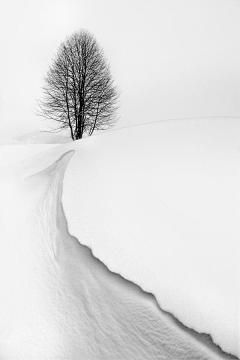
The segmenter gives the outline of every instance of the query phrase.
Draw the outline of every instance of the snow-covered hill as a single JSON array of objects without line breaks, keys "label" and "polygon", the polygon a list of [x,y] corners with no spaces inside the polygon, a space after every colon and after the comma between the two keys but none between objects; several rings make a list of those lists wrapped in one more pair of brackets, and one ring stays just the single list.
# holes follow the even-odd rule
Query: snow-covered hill
[{"label": "snow-covered hill", "polygon": [[[0,241],[0,359],[208,359],[229,358],[221,350],[239,357],[239,274],[239,165],[240,121],[226,118],[173,121],[163,122],[118,130],[48,149],[23,161],[1,170]],[[211,334],[211,339],[197,333]]]}]

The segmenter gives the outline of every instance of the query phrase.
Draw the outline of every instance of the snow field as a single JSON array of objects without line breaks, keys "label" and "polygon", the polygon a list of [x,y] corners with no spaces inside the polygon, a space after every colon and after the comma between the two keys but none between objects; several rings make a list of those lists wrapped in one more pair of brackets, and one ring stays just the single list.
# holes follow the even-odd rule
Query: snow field
[{"label": "snow field", "polygon": [[173,314],[184,324],[201,333],[209,333],[213,339],[223,350],[239,356],[239,275],[240,271],[239,266],[239,162],[240,124],[238,120],[224,119],[203,119],[179,121],[163,122],[115,131],[74,144],[75,154],[67,169],[64,180],[63,207],[68,220],[69,232],[93,250],[93,254],[107,265],[109,269],[138,284],[146,291],[154,294],[163,309]]},{"label": "snow field", "polygon": [[238,220],[239,198],[239,122],[226,120],[168,122],[115,131],[51,149],[34,156],[3,172],[1,178],[0,239],[0,358],[5,359],[78,359],[80,354],[82,359],[207,359],[228,358],[223,353],[180,327],[158,307],[170,312],[185,325],[199,332],[209,333],[222,350],[239,355],[239,260],[238,245],[239,233]]}]

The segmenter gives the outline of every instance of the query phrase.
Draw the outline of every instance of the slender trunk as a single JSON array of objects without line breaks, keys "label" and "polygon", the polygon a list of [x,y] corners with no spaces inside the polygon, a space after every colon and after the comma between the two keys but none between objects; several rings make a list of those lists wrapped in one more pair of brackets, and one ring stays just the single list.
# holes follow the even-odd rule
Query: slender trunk
[{"label": "slender trunk", "polygon": [[69,105],[68,94],[68,72],[67,74],[66,89],[66,94],[65,98],[66,100],[67,110],[68,124],[70,129],[71,135],[72,140],[74,140],[73,128],[72,127],[70,115]]},{"label": "slender trunk", "polygon": [[81,139],[82,137],[82,129],[81,122],[82,122],[81,118],[81,114],[80,113],[77,117],[76,122],[77,126],[76,124],[75,133],[75,140]]},{"label": "slender trunk", "polygon": [[90,137],[91,136],[95,128],[97,120],[99,113],[98,114],[99,108],[99,102],[97,108],[97,113],[96,113],[93,125],[89,133]]},{"label": "slender trunk", "polygon": [[81,139],[83,134],[84,123],[83,112],[83,100],[81,96],[80,99],[80,104],[78,117],[77,122],[77,139]]}]

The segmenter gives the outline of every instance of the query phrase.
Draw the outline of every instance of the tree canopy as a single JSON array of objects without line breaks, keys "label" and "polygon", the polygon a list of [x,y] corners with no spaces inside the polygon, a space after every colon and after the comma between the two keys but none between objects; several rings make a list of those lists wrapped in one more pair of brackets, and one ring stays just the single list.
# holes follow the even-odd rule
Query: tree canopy
[{"label": "tree canopy", "polygon": [[81,139],[84,133],[91,136],[94,130],[104,130],[114,125],[116,120],[116,116],[118,93],[111,75],[110,68],[105,57],[103,50],[98,44],[94,36],[86,30],[82,30],[69,37],[61,44],[44,80],[43,93],[43,99],[38,102],[40,115],[57,123],[55,130],[60,130],[69,129],[73,140]]}]

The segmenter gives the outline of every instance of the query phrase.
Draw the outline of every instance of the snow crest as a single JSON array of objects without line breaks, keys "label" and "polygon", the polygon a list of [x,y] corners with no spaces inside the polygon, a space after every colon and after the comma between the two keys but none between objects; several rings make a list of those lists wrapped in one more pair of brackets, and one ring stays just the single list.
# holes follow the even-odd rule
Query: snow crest
[{"label": "snow crest", "polygon": [[[85,359],[208,359],[231,358],[213,345],[209,337],[198,336],[196,332],[210,334],[214,343],[229,353],[239,355],[239,256],[238,248],[239,234],[239,122],[228,119],[224,121],[182,121],[121,130],[47,150],[15,165],[1,172],[0,183],[0,359],[73,359],[81,357]],[[196,331],[187,330],[181,323]]]},{"label": "snow crest", "polygon": [[214,359],[219,357],[175,324],[169,316],[161,312],[153,296],[145,293],[137,286],[116,274],[111,273],[100,261],[93,256],[91,251],[68,232],[68,228],[61,201],[63,176],[67,165],[74,152],[69,150],[49,167],[28,177],[24,182],[11,183],[2,181],[1,191],[8,200],[8,209],[1,208],[1,239],[0,284],[1,288],[0,311],[0,356],[2,360],[15,359],[89,359],[170,359]]},{"label": "snow crest", "polygon": [[143,290],[154,294],[162,309],[171,313],[184,324],[200,333],[210,334],[214,342],[227,352],[239,356],[240,321],[239,308],[240,295],[239,278],[240,274],[239,243],[240,232],[239,221],[240,195],[239,188],[239,175],[240,121],[235,119],[199,119],[158,123],[115,131],[74,144],[75,154],[66,172],[64,180],[63,205],[68,223],[70,233],[92,249],[94,255],[107,265],[110,270],[141,286]]}]

